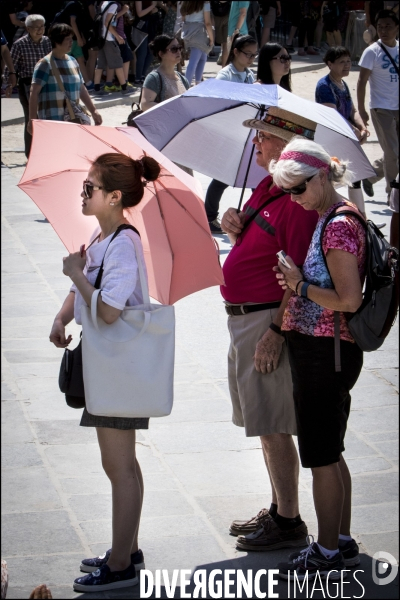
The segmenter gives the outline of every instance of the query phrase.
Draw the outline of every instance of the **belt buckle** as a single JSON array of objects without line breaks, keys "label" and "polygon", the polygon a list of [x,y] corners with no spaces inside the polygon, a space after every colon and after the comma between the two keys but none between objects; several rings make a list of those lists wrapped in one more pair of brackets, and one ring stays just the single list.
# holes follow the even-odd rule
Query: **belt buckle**
[{"label": "belt buckle", "polygon": [[243,304],[241,306],[240,304],[240,309],[242,314],[245,315],[248,313],[243,309],[245,308]]}]

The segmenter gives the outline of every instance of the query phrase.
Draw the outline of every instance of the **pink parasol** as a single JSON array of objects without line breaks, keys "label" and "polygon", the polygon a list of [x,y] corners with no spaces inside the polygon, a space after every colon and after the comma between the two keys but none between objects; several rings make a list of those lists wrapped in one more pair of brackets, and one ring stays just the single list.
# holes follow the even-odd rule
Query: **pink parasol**
[{"label": "pink parasol", "polygon": [[203,202],[200,184],[156,150],[136,129],[130,137],[114,128],[77,125],[63,122],[34,120],[33,124],[34,136],[29,160],[19,186],[37,205],[53,227],[69,252],[76,252],[83,243],[87,245],[90,237],[98,223],[95,217],[82,216],[80,192],[92,161],[99,155],[110,152],[123,153],[137,160],[145,153],[159,162],[161,166],[161,174],[157,181],[148,183],[142,201],[138,206],[126,211],[126,217],[140,231],[149,279],[150,296],[164,304],[171,304],[188,295],[205,288],[224,283],[215,242],[210,233]]}]

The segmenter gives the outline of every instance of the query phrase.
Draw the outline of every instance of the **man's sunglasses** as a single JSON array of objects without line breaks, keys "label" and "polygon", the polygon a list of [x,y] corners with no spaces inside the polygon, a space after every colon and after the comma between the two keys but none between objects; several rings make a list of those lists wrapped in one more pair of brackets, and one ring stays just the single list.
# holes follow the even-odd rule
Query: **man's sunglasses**
[{"label": "man's sunglasses", "polygon": [[182,51],[183,47],[181,46],[173,46],[173,47],[166,49],[173,54],[175,54]]},{"label": "man's sunglasses", "polygon": [[287,55],[282,55],[278,57],[273,57],[272,60],[280,60],[281,64],[282,63],[290,62],[292,59],[292,57]]},{"label": "man's sunglasses", "polygon": [[250,60],[253,60],[258,57],[259,54],[257,53],[253,54],[248,52],[242,51],[244,50],[238,50],[242,53]]},{"label": "man's sunglasses", "polygon": [[101,186],[96,186],[90,182],[86,180],[83,183],[83,192],[84,196],[88,199],[92,198],[93,193],[94,189],[96,191],[104,188]]},{"label": "man's sunglasses", "polygon": [[307,183],[317,174],[315,174],[308,178],[302,183],[292,188],[285,188],[281,186],[281,190],[287,194],[293,195],[295,196],[303,194],[306,191],[307,187]]}]

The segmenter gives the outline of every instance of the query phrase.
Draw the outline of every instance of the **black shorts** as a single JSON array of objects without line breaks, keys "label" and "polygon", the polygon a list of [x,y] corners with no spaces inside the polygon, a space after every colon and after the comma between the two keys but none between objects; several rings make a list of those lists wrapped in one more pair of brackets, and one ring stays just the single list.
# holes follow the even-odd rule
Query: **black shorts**
[{"label": "black shorts", "polygon": [[351,403],[350,391],[355,384],[361,372],[363,361],[363,354],[357,344],[341,340],[341,372],[335,372],[334,351],[334,337],[315,337],[288,330],[286,334],[292,376],[300,458],[302,466],[306,468],[320,467],[338,462],[344,449],[344,440]]}]

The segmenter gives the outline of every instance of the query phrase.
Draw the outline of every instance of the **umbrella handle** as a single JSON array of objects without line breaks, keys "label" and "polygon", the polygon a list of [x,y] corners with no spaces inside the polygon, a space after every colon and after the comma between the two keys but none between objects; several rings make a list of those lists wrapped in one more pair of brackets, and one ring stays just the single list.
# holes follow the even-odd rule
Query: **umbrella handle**
[{"label": "umbrella handle", "polygon": [[250,154],[249,162],[247,168],[242,190],[241,194],[237,211],[238,213],[240,212],[245,190],[250,169],[255,147],[254,143]]}]

